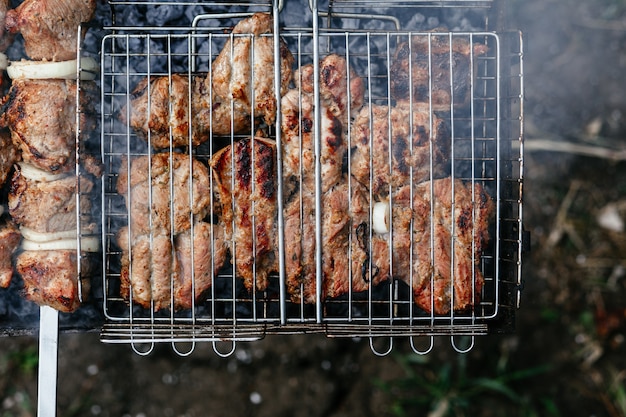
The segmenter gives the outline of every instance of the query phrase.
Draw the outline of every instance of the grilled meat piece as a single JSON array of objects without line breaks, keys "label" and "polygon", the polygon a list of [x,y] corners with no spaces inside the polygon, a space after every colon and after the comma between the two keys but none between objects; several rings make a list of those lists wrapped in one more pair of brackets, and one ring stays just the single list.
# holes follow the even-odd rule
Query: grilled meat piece
[{"label": "grilled meat piece", "polygon": [[[23,176],[18,165],[13,176],[10,189],[8,202],[10,215],[16,223],[42,233],[76,230],[77,225],[76,210],[76,195],[78,184],[76,176],[68,176],[52,181],[38,181],[27,179]],[[93,183],[86,177],[81,177],[80,184],[81,189],[80,208],[81,214],[88,216],[91,209],[91,198],[88,194],[93,190]]]},{"label": "grilled meat piece", "polygon": [[141,235],[136,237],[129,247],[128,227],[124,227],[118,232],[117,240],[122,250],[120,291],[123,298],[130,301],[132,292],[132,302],[147,308],[152,308],[156,311],[170,307],[173,295],[175,310],[190,309],[199,298],[211,287],[213,277],[225,262],[227,254],[222,225],[198,222],[190,229],[175,236],[173,243],[169,236],[161,235],[157,236]]},{"label": "grilled meat piece", "polygon": [[11,33],[20,32],[24,39],[24,47],[27,55],[33,60],[66,61],[77,58],[78,27],[82,23],[90,21],[94,16],[96,5],[96,0],[26,0],[16,8],[6,12],[5,29]]},{"label": "grilled meat piece", "polygon": [[[124,106],[119,114],[121,121],[134,129],[143,139],[148,140],[155,149],[167,149],[171,146],[176,147],[197,146],[209,139],[210,135],[225,135],[249,132],[251,124],[249,114],[237,106],[236,101],[231,110],[231,103],[215,95],[211,98],[205,88],[203,75],[191,75],[191,88],[189,76],[181,74],[172,74],[171,78],[166,76],[141,79],[131,94],[130,107]],[[190,117],[189,112],[190,102],[192,111]],[[191,140],[188,138],[191,131]]]},{"label": "grilled meat piece", "polygon": [[242,139],[224,148],[214,155],[211,161],[211,165],[216,185],[217,197],[221,206],[222,218],[226,231],[226,239],[232,243],[231,251],[236,274],[243,278],[245,287],[249,290],[253,288],[263,292],[267,287],[269,273],[278,270],[276,231],[277,205],[276,148],[274,141],[258,137],[253,139]]},{"label": "grilled meat piece", "polygon": [[10,5],[9,0],[0,0],[0,52],[4,52],[9,46],[13,40],[13,35],[5,29],[6,16],[8,9],[9,11]]},{"label": "grilled meat piece", "polygon": [[[213,63],[211,74],[207,77],[205,90],[209,92],[209,86],[213,86],[213,91],[228,102],[231,98],[254,118],[262,117],[267,125],[275,124],[277,103],[275,94],[274,61],[273,20],[271,14],[257,13],[241,21],[232,29],[233,39],[228,40],[222,50]],[[280,68],[281,72],[280,89],[281,96],[285,94],[292,76],[293,56],[281,38],[280,43]]]},{"label": "grilled meat piece", "polygon": [[398,45],[390,66],[391,95],[397,101],[409,101],[411,95],[414,102],[428,103],[432,101],[433,108],[440,110],[450,110],[451,106],[457,107],[467,105],[470,98],[472,66],[474,58],[485,54],[489,50],[486,45],[476,43],[471,45],[467,36],[440,34],[435,31],[430,35],[414,35],[409,42],[404,42]]},{"label": "grilled meat piece", "polygon": [[[366,189],[353,179],[350,183],[345,179],[322,195],[322,287],[321,299],[338,297],[351,291],[358,292],[367,290],[371,284],[376,285],[389,277],[370,272],[369,258],[369,216],[370,210]],[[285,206],[285,240],[289,243],[285,248],[287,290],[293,302],[316,303],[315,214],[314,194],[302,193]]]},{"label": "grilled meat piece", "polygon": [[177,309],[188,309],[193,307],[193,300],[196,300],[209,289],[218,270],[224,265],[227,255],[227,246],[224,237],[224,227],[220,224],[212,224],[204,222],[200,222],[194,225],[193,232],[190,230],[178,235],[175,242],[176,258],[177,265],[174,286],[174,297]]},{"label": "grilled meat piece", "polygon": [[[311,94],[301,94],[296,89],[289,91],[282,99],[281,138],[283,146],[283,173],[287,197],[302,187],[307,192],[314,192],[315,187],[314,128],[314,102]],[[320,156],[322,191],[326,192],[341,180],[343,160],[346,152],[346,146],[341,123],[323,103],[321,103],[321,152]]]},{"label": "grilled meat piece", "polygon": [[[405,282],[412,287],[415,303],[426,312],[438,315],[448,314],[451,310],[464,312],[478,303],[484,280],[478,264],[484,247],[489,239],[488,227],[493,211],[493,202],[481,185],[477,183],[473,186],[450,178],[445,178],[418,184],[413,189],[411,202],[411,186],[399,188],[392,197],[391,234],[373,236],[372,261],[382,276],[392,276]],[[389,235],[393,235],[393,271],[390,270]]]},{"label": "grilled meat piece", "polygon": [[[129,212],[129,226],[121,229],[117,236],[117,242],[122,250],[121,295],[130,302],[132,290],[132,302],[156,311],[172,307],[172,285],[174,289],[174,309],[190,308],[192,304],[212,284],[212,275],[225,262],[226,250],[221,226],[204,223],[202,219],[211,214],[211,195],[208,170],[206,166],[189,155],[180,153],[161,153],[135,158],[130,163],[130,178],[127,169],[127,163],[123,161],[117,184],[118,192],[125,196]],[[191,240],[192,229],[194,238]]]},{"label": "grilled meat piece", "polygon": [[182,233],[190,228],[192,222],[200,220],[210,213],[211,197],[208,168],[203,164],[189,155],[176,152],[137,157],[130,161],[130,182],[128,172],[128,161],[122,161],[121,168],[117,183],[117,192],[125,197],[130,216],[129,220],[133,237],[141,235],[166,235]]},{"label": "grilled meat piece", "polygon": [[[320,72],[320,96],[333,115],[342,123],[343,127],[347,129],[350,119],[355,116],[363,105],[364,101],[365,85],[363,79],[357,75],[353,69],[348,70],[348,64],[344,57],[335,54],[330,54],[320,60],[319,66]],[[314,94],[314,67],[312,63],[301,67],[294,74],[294,80],[297,88],[306,93]]]},{"label": "grilled meat piece", "polygon": [[18,160],[19,156],[17,151],[12,142],[10,133],[6,130],[0,130],[0,187],[2,187],[8,179],[14,164]]},{"label": "grilled meat piece", "polygon": [[[75,81],[67,80],[14,80],[9,93],[4,100],[0,121],[0,125],[10,129],[13,142],[21,152],[23,160],[43,170],[51,172],[66,172],[75,169],[76,139],[76,90],[77,86]],[[95,83],[83,81],[81,85],[80,104],[81,114],[79,123],[81,131],[88,133],[96,129],[94,104],[97,91]]]},{"label": "grilled meat piece", "polygon": [[411,106],[407,105],[390,107],[379,105],[366,106],[360,111],[353,124],[350,141],[351,151],[351,172],[357,180],[370,189],[374,195],[383,196],[388,194],[390,187],[393,189],[410,183],[412,170],[412,182],[420,182],[443,175],[449,170],[447,161],[450,153],[450,138],[446,122],[435,114],[430,112],[428,106],[415,104]]},{"label": "grilled meat piece", "polygon": [[85,278],[90,274],[91,264],[85,256],[81,268],[81,282],[79,290],[78,275],[78,267],[77,254],[75,250],[56,250],[52,251],[24,251],[16,258],[16,270],[24,280],[24,292],[25,298],[40,305],[46,305],[63,312],[72,312],[79,308],[82,299],[86,299],[90,289],[89,279]]},{"label": "grilled meat piece", "polygon": [[5,221],[0,226],[0,288],[7,288],[10,284],[13,274],[12,258],[21,240],[21,235],[14,223],[10,221]]}]

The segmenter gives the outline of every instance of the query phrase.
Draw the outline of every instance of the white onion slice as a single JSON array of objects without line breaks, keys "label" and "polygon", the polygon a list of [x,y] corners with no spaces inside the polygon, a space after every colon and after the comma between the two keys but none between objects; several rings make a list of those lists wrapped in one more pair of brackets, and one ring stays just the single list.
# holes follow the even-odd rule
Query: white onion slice
[{"label": "white onion slice", "polygon": [[[46,61],[36,61],[23,60],[19,61],[11,61],[7,69],[7,73],[11,79],[76,79],[77,75],[77,60],[62,61],[58,62]],[[95,80],[98,69],[98,65],[94,58],[84,56],[81,60],[81,69],[80,76],[81,80]]]},{"label": "white onion slice", "polygon": [[75,239],[77,234],[76,230],[63,231],[57,232],[39,232],[27,227],[20,226],[20,232],[24,239],[35,242],[49,242],[67,239]]},{"label": "white onion slice", "polygon": [[380,234],[384,234],[389,233],[389,219],[390,215],[389,204],[388,202],[375,202],[373,209],[373,228],[374,232]]},{"label": "white onion slice", "polygon": [[[78,250],[78,244],[75,235],[74,238],[68,239],[64,239],[46,242],[37,242],[26,239],[22,240],[22,249],[25,251],[35,251],[58,250]],[[81,252],[98,252],[100,248],[100,239],[96,236],[89,236],[81,238]]]},{"label": "white onion slice", "polygon": [[18,162],[20,169],[21,175],[25,178],[29,180],[38,181],[53,181],[61,179],[69,175],[68,173],[54,174],[40,169],[36,167],[31,164],[24,162]]},{"label": "white onion slice", "polygon": [[4,53],[0,53],[0,70],[6,70],[9,65],[9,60],[7,56]]}]

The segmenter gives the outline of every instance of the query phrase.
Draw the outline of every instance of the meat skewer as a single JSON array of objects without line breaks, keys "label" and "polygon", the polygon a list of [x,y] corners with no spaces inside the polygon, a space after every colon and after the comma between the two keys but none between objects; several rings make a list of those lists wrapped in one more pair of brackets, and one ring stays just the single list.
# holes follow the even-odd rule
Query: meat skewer
[{"label": "meat skewer", "polygon": [[[10,128],[12,140],[21,153],[23,160],[43,170],[54,172],[67,172],[75,169],[76,129],[76,113],[77,109],[76,96],[77,82],[70,80],[27,80],[14,80],[7,97],[5,97],[0,118],[0,126]],[[95,128],[93,98],[97,95],[94,83],[83,81],[81,85],[80,103],[81,115],[80,128],[87,133]]]},{"label": "meat skewer", "polygon": [[21,239],[21,235],[15,224],[9,220],[0,224],[0,288],[7,288],[10,284],[13,274],[13,269],[12,258],[19,245]]},{"label": "meat skewer", "polygon": [[89,22],[94,16],[96,5],[96,0],[26,0],[15,9],[7,11],[5,26],[9,33],[21,33],[24,39],[24,46],[27,56],[34,60],[62,61],[76,59],[77,53],[78,29],[81,23]]}]

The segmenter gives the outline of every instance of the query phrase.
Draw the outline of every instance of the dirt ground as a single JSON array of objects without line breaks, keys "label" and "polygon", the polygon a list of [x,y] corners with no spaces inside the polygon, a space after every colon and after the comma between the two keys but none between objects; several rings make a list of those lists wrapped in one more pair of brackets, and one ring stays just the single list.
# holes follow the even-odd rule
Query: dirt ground
[{"label": "dirt ground", "polygon": [[[523,262],[524,289],[515,333],[476,338],[473,350],[461,356],[453,352],[448,338],[436,339],[433,352],[423,357],[411,354],[407,341],[396,339],[393,354],[381,358],[372,354],[367,340],[339,340],[316,336],[278,336],[240,345],[228,359],[217,356],[210,345],[198,345],[190,357],[178,357],[169,345],[159,346],[147,357],[137,355],[126,345],[102,345],[96,332],[60,335],[58,403],[59,416],[165,417],[220,416],[454,416],[626,416],[626,233],[623,222],[626,218],[626,98],[626,2],[622,0],[510,0],[511,24],[523,30],[526,48],[524,73],[526,100],[525,104],[524,223],[532,237],[532,249]],[[0,416],[33,416],[36,408],[37,341],[34,337],[0,338]]]}]

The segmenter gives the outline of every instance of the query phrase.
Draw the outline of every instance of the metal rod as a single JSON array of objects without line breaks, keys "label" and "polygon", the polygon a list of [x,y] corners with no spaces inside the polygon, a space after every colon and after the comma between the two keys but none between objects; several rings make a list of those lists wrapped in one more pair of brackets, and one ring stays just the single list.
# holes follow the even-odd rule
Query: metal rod
[{"label": "metal rod", "polygon": [[56,416],[57,365],[58,357],[58,311],[48,306],[40,306],[40,313],[39,355],[38,383],[38,388],[37,417],[52,417]]}]

